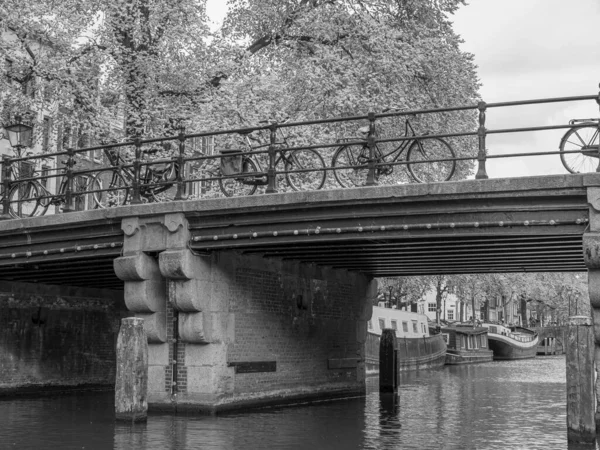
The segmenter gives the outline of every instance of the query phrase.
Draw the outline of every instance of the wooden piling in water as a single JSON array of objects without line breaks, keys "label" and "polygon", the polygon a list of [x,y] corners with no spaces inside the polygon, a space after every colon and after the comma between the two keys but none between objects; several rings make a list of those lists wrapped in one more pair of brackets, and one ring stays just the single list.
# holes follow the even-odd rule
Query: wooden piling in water
[{"label": "wooden piling in water", "polygon": [[567,411],[567,421],[568,441],[573,442],[594,442],[596,437],[594,377],[595,373],[594,366],[594,334],[591,317],[583,316],[570,316],[566,344]]},{"label": "wooden piling in water", "polygon": [[399,385],[399,379],[397,353],[398,355],[396,333],[394,329],[384,329],[380,338],[379,359],[379,378],[380,392],[389,392],[396,393]]},{"label": "wooden piling in water", "polygon": [[117,341],[117,365],[115,385],[115,414],[116,420],[133,422],[146,421],[147,415],[148,351],[147,337],[143,326],[144,320],[140,318],[123,318]]}]

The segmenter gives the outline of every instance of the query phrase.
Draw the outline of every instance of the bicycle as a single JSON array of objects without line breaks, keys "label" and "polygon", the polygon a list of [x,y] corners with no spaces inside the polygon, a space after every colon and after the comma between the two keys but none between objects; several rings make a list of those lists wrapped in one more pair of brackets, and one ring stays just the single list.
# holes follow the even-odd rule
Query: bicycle
[{"label": "bicycle", "polygon": [[[600,119],[571,119],[568,124],[573,125],[564,135],[559,145],[561,161],[564,167],[571,173],[575,174],[580,173],[595,172],[599,164],[599,134],[598,123]],[[570,151],[576,151],[579,153],[564,153]]]},{"label": "bicycle", "polygon": [[[456,167],[455,154],[451,146],[441,138],[429,138],[402,140],[399,145],[388,152],[381,150],[381,145],[375,144],[374,158],[377,165],[375,171],[375,179],[392,174],[394,169],[393,163],[397,162],[407,148],[406,168],[411,177],[418,183],[448,181],[453,175]],[[345,144],[339,147],[334,153],[331,165],[337,181],[343,188],[363,186],[367,178],[371,159],[369,146],[365,144]],[[416,136],[414,129],[407,118],[403,137]],[[369,131],[369,126],[358,128],[365,138]]]},{"label": "bicycle", "polygon": [[[263,155],[249,154],[242,150],[222,150],[221,163],[218,172],[220,189],[226,197],[253,195],[259,186],[264,186],[268,184],[266,172],[260,160]],[[280,141],[276,143],[278,149],[278,153],[275,163],[275,167],[283,164],[285,172],[285,179],[290,188],[295,191],[319,190],[324,186],[326,179],[325,163],[321,155],[313,149],[301,149],[285,150],[289,146],[286,137],[280,129],[279,133]],[[251,131],[237,133],[245,139],[245,144],[250,152],[262,149],[268,148],[270,144],[253,145],[251,141]],[[258,137],[252,139],[258,141]]]},{"label": "bicycle", "polygon": [[[8,194],[9,204],[9,214],[15,218],[35,217],[45,215],[51,205],[60,205],[66,203],[66,195],[68,183],[68,178],[63,176],[56,194],[51,192],[43,182],[36,178],[38,174],[33,164],[23,161],[10,165],[10,178],[14,180]],[[93,195],[88,192],[100,188],[94,181],[94,177],[76,175],[73,179],[72,197],[76,210],[89,209],[89,205],[94,204]],[[26,180],[20,181],[21,177]]]},{"label": "bicycle", "polygon": [[[100,172],[94,177],[95,183],[98,187],[93,194],[95,204],[100,208],[125,205],[130,199],[130,193],[135,175],[133,169],[124,165],[128,162],[115,150],[105,148],[103,150],[110,164],[108,187],[103,189],[107,176],[102,175],[106,172]],[[179,164],[174,161],[157,165],[144,164],[140,179],[140,196],[144,202],[159,202],[173,199],[173,195],[169,196],[168,192],[174,185],[180,170]],[[158,147],[141,151],[143,156],[155,154],[159,151]]]}]

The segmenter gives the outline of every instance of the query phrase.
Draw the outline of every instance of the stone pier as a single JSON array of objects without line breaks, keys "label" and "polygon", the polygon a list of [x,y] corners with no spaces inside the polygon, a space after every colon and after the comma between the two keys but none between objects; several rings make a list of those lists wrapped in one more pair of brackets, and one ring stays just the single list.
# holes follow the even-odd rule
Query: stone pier
[{"label": "stone pier", "polygon": [[125,301],[128,309],[143,319],[148,341],[148,409],[181,410],[211,413],[230,409],[361,394],[365,389],[364,343],[366,339],[366,321],[370,318],[372,300],[376,294],[376,283],[357,273],[240,254],[233,251],[215,252],[209,255],[194,254],[188,247],[190,236],[187,221],[183,214],[176,213],[149,217],[125,218],[121,224],[125,235],[123,255],[114,262],[115,273],[125,282]]},{"label": "stone pier", "polygon": [[596,373],[595,380],[595,391],[597,398],[595,408],[596,412],[595,414],[596,430],[600,425],[600,383],[600,368],[597,366],[600,361],[600,187],[587,187],[587,198],[589,206],[589,227],[587,231],[583,236],[583,247],[585,263],[588,269],[588,290],[590,301],[595,347],[594,353],[595,369]]}]

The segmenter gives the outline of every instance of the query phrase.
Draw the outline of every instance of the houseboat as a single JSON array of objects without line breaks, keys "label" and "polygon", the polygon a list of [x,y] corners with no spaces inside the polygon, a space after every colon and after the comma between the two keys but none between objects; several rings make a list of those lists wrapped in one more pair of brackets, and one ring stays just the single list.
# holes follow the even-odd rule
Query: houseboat
[{"label": "houseboat", "polygon": [[499,324],[483,323],[482,326],[488,329],[488,334],[489,348],[494,352],[494,360],[511,360],[533,358],[536,356],[538,341],[538,335],[533,331],[523,327],[508,327]]},{"label": "houseboat", "polygon": [[492,361],[493,359],[493,352],[489,349],[488,340],[488,332],[487,328],[481,327],[475,327],[471,324],[457,324],[448,327],[444,327],[440,330],[447,344],[447,350],[445,363],[449,365],[456,365],[469,364]]},{"label": "houseboat", "polygon": [[426,315],[392,308],[385,307],[382,301],[378,306],[374,306],[372,316],[368,323],[368,328],[365,352],[367,374],[374,374],[379,372],[379,345],[380,337],[384,328],[390,328],[396,331],[398,350],[398,365],[399,371],[407,371],[442,367],[445,363],[446,344],[441,334],[430,333]]}]

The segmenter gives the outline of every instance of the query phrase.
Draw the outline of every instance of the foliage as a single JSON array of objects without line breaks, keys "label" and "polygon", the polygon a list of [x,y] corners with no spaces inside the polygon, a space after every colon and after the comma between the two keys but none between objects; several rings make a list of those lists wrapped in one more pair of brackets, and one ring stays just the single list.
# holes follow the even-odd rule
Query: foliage
[{"label": "foliage", "polygon": [[[565,324],[569,314],[590,315],[590,309],[587,285],[587,275],[583,273],[495,273],[487,274],[442,275],[420,277],[384,278],[381,284],[383,291],[397,292],[397,286],[418,286],[423,288],[421,298],[426,291],[433,291],[436,296],[437,309],[441,308],[443,297],[449,293],[455,294],[459,303],[471,305],[475,305],[475,311],[479,310],[483,303],[493,297],[499,300],[498,307],[502,311],[506,306],[523,298],[527,302],[529,311],[536,311],[537,316],[544,315],[547,324],[551,319],[560,324]],[[412,295],[418,294],[419,290],[412,290]]]},{"label": "foliage", "polygon": [[411,304],[420,300],[425,293],[428,287],[425,279],[420,277],[389,277],[379,279],[379,292],[384,295],[385,299],[397,307],[401,307],[401,304]]}]

